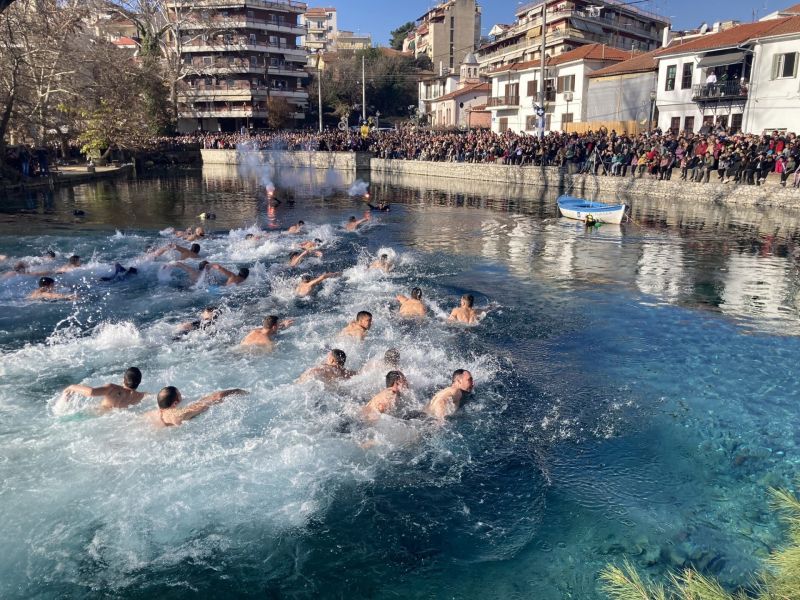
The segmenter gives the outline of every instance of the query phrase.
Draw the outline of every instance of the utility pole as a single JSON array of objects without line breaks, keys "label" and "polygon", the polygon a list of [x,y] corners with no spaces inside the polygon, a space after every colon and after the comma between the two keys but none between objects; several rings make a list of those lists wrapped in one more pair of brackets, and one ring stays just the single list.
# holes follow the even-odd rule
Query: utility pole
[{"label": "utility pole", "polygon": [[319,124],[319,133],[323,133],[323,124],[322,101],[321,82],[322,74],[322,70],[320,66],[321,55],[319,54],[317,55],[318,79],[318,102]]},{"label": "utility pole", "polygon": [[546,97],[545,68],[546,62],[545,58],[546,46],[546,20],[547,0],[543,0],[542,8],[541,49],[541,63],[540,70],[541,76],[540,99],[540,108],[542,112],[541,116],[539,117],[540,129],[540,140],[544,141],[545,117],[544,113]]},{"label": "utility pole", "polygon": [[365,57],[362,53],[362,121],[366,122],[366,96],[365,67]]}]

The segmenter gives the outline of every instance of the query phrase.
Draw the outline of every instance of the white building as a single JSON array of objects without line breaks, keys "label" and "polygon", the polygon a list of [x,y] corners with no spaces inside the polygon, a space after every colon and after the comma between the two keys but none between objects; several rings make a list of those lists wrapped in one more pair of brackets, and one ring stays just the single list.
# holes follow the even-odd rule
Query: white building
[{"label": "white building", "polygon": [[305,35],[301,37],[299,42],[300,46],[308,48],[312,52],[327,52],[336,50],[336,42],[338,34],[337,11],[335,7],[316,7],[307,9],[300,17],[299,24],[307,29]]},{"label": "white building", "polygon": [[694,131],[722,126],[731,130],[755,133],[774,129],[800,131],[800,87],[798,83],[798,63],[800,59],[800,15],[770,19],[738,26],[664,49],[655,54],[659,65],[657,87],[658,126],[663,130]]},{"label": "white building", "polygon": [[[589,81],[588,75],[595,71],[630,58],[632,53],[599,44],[589,44],[548,59],[546,63],[545,90],[545,130],[562,130],[566,123],[585,121],[590,100],[588,92]],[[519,132],[533,133],[537,128],[536,106],[540,103],[541,69],[540,60],[509,64],[490,72],[491,94],[487,105],[492,114],[492,131],[503,132],[508,129]]]}]

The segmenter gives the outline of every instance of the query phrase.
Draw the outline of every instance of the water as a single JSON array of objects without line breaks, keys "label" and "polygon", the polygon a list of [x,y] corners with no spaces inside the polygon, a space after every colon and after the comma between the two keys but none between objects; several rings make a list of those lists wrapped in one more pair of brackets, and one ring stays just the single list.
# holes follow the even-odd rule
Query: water
[{"label": "water", "polygon": [[[796,430],[800,393],[793,366],[798,352],[798,216],[786,212],[637,201],[631,226],[590,229],[556,218],[553,199],[522,190],[435,181],[372,180],[372,201],[393,203],[360,233],[344,233],[341,224],[364,207],[349,195],[356,177],[298,171],[269,174],[285,204],[268,210],[258,174],[208,169],[199,174],[152,181],[106,183],[7,199],[0,204],[0,253],[35,262],[47,247],[57,251],[57,265],[76,252],[86,266],[59,278],[60,286],[77,290],[79,302],[31,303],[24,299],[36,284],[28,277],[0,279],[0,514],[5,541],[0,558],[0,598],[241,596],[287,598],[599,598],[596,575],[605,564],[628,558],[652,576],[690,562],[733,588],[743,584],[783,533],[768,508],[768,486],[792,486],[800,454]],[[335,345],[345,349],[352,369],[396,346],[412,387],[411,406],[421,406],[458,366],[473,370],[477,393],[444,429],[385,417],[374,431],[341,427],[381,385],[381,371],[364,372],[335,390],[293,381]],[[191,400],[217,388],[244,387],[251,395],[230,400],[182,427],[156,431],[141,417],[154,403],[98,416],[90,400],[60,396],[68,384],[117,382],[130,364],[142,368],[146,392],[174,383]],[[201,242],[203,255],[226,265],[252,267],[249,281],[235,289],[196,285],[142,256],[150,246],[172,241],[168,228],[195,225],[204,210],[219,217],[205,224],[215,235]],[[269,313],[296,319],[270,355],[238,350],[239,340]],[[478,327],[449,327],[443,319],[465,291],[496,308]],[[423,327],[393,317],[395,295],[422,286],[431,311]],[[294,300],[291,289],[300,273],[344,270],[312,300]],[[174,327],[210,304],[222,307],[217,327],[173,341]],[[299,239],[322,238],[326,256],[290,270],[285,259]],[[337,340],[336,334],[361,309],[376,315],[365,343]],[[366,263],[385,249],[396,253],[399,267],[388,275],[366,271]],[[98,283],[116,261],[139,267],[139,276],[123,283]],[[279,232],[301,218],[308,224],[302,238]],[[243,239],[258,227],[272,231],[259,244]],[[359,444],[373,436],[382,443],[366,452]]]}]

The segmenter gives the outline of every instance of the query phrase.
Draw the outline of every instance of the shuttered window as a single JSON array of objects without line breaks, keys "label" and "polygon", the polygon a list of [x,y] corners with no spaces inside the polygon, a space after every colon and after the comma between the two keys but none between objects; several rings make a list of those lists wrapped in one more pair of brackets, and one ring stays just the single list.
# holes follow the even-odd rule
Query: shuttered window
[{"label": "shuttered window", "polygon": [[538,80],[532,80],[527,82],[527,97],[533,97],[537,96],[538,92]]},{"label": "shuttered window", "polygon": [[562,76],[558,77],[557,82],[557,93],[561,93],[569,91],[574,93],[575,83],[575,75],[570,75],[566,76]]},{"label": "shuttered window", "polygon": [[793,78],[797,76],[798,64],[798,52],[793,52],[791,53],[778,54],[773,57],[772,79],[789,78]]},{"label": "shuttered window", "polygon": [[672,65],[668,66],[667,65],[666,76],[665,91],[671,91],[675,90],[676,78],[677,69],[677,65]]}]

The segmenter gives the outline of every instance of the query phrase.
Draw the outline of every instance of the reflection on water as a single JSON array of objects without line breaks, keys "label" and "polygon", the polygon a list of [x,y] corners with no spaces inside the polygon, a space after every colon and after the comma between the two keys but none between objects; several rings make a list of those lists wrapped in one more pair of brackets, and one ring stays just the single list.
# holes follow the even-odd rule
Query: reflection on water
[{"label": "reflection on water", "polygon": [[[692,563],[730,586],[742,585],[780,532],[767,509],[767,487],[790,484],[800,459],[795,423],[800,417],[800,385],[790,368],[799,349],[797,280],[798,215],[771,210],[636,200],[631,225],[590,228],[556,217],[555,196],[473,182],[376,178],[371,187],[372,201],[392,203],[363,233],[346,234],[339,225],[366,207],[347,193],[358,176],[307,169],[274,172],[280,206],[271,208],[258,181],[230,168],[213,168],[168,179],[108,182],[15,197],[0,204],[0,253],[37,259],[46,247],[90,257],[82,271],[59,279],[86,295],[77,305],[26,303],[33,280],[0,281],[0,517],[12,542],[0,562],[0,596],[50,598],[108,593],[120,597],[336,597],[597,599],[596,573],[606,563],[628,557],[655,576]],[[337,390],[293,384],[299,372],[319,360],[340,330],[361,308],[372,311],[377,320],[364,345],[347,342],[348,364],[359,368],[391,346],[399,348],[418,403],[458,365],[476,372],[478,391],[455,421],[439,431],[389,420],[376,430],[385,447],[365,454],[341,419],[354,414],[380,383],[380,374],[364,373]],[[66,383],[114,381],[133,362],[143,367],[147,389],[174,382],[193,396],[220,387],[245,386],[253,392],[247,400],[223,405],[183,430],[161,434],[138,427],[138,409],[97,418],[85,403],[67,404],[58,397]],[[162,229],[200,224],[197,214],[216,212],[201,248],[211,260],[252,267],[251,280],[241,290],[194,287],[141,256],[150,245],[171,239]],[[309,262],[308,271],[343,270],[343,280],[329,281],[316,301],[293,301],[294,272],[284,262],[297,240],[279,231],[302,218],[326,246],[324,259]],[[262,316],[274,312],[298,319],[280,338],[279,351],[267,356],[231,350]],[[393,318],[394,296],[420,284],[433,314],[423,329]],[[443,318],[464,292],[496,308],[478,328],[450,328]],[[172,341],[174,327],[211,303],[224,307],[216,330]],[[96,284],[115,259],[140,265],[140,280],[112,286]],[[367,272],[365,263],[384,247],[397,252],[401,266],[389,276]],[[271,230],[266,241],[253,244],[244,237],[257,226]]]}]

